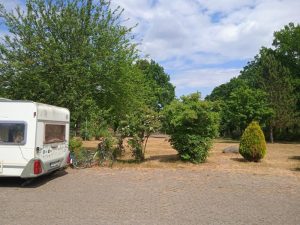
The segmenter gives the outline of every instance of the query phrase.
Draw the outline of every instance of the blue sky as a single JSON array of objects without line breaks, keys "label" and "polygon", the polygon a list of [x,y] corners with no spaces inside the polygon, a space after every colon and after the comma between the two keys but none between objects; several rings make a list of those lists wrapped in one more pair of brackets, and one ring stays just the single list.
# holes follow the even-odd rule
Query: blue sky
[{"label": "blue sky", "polygon": [[[125,9],[123,16],[126,26],[138,25],[134,30],[142,54],[147,55],[162,65],[170,76],[172,82],[176,87],[176,95],[179,96],[200,90],[203,96],[209,94],[214,87],[227,82],[233,77],[238,75],[240,71],[247,62],[257,54],[261,46],[271,47],[274,31],[279,30],[288,22],[300,23],[300,0],[294,0],[112,0],[112,7],[120,6]],[[25,0],[0,0],[7,8],[12,9],[18,4],[24,5]],[[0,28],[0,37],[7,33],[3,25]]]}]

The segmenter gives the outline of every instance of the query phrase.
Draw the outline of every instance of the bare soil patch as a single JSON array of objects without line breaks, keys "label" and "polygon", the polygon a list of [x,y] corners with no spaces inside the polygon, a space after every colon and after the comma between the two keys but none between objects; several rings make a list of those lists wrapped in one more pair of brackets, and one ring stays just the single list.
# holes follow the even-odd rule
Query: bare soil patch
[{"label": "bare soil patch", "polygon": [[[171,147],[167,136],[159,136],[157,137],[150,137],[148,143],[146,151],[146,158],[145,162],[137,164],[138,163],[133,163],[130,151],[127,149],[125,154],[119,161],[114,164],[114,167],[122,168],[126,167],[145,168],[167,168],[180,169],[180,168],[196,170],[201,169],[210,169],[234,172],[245,172],[257,174],[278,174],[296,176],[300,176],[300,143],[283,143],[267,144],[267,156],[259,163],[249,162],[245,161],[241,155],[233,153],[222,153],[223,149],[230,146],[238,146],[240,142],[224,139],[218,139],[214,141],[214,144],[206,163],[197,165],[180,161],[176,151]],[[92,149],[92,148],[96,148],[99,141],[84,141],[84,147]]]}]

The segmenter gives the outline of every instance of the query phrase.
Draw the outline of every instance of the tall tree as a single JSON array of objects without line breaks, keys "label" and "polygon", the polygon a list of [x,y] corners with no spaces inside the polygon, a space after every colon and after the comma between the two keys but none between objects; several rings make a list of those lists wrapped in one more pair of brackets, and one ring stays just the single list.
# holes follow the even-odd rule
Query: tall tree
[{"label": "tall tree", "polygon": [[294,89],[290,75],[289,70],[285,67],[275,58],[273,54],[269,54],[268,52],[261,51],[261,56],[259,74],[259,83],[261,87],[268,95],[269,104],[273,108],[274,113],[270,120],[270,141],[273,142],[273,130],[285,128],[290,126],[295,122],[296,99],[294,95]]},{"label": "tall tree", "polygon": [[286,65],[284,66],[291,68],[290,71],[291,69],[292,76],[296,76],[300,79],[300,24],[289,23],[288,25],[284,26],[284,28],[279,31],[274,32],[274,36],[273,45],[275,48],[276,53],[280,55],[282,57],[281,61]]},{"label": "tall tree", "polygon": [[236,89],[241,87],[245,87],[245,89],[248,85],[246,81],[240,77],[236,77],[238,78],[232,78],[228,83],[222,84],[219,86],[215,87],[210,95],[206,96],[206,98],[204,99],[211,101],[221,101],[219,100],[225,101],[229,98],[232,92]]},{"label": "tall tree", "polygon": [[143,85],[145,81],[141,72],[137,70],[133,63],[137,58],[137,51],[135,45],[131,41],[131,28],[124,27],[120,22],[120,17],[123,11],[118,8],[112,10],[110,1],[102,0],[97,1],[87,0],[76,0],[72,1],[58,0],[27,0],[25,13],[18,8],[13,12],[7,12],[2,5],[0,9],[0,16],[4,21],[10,32],[10,36],[5,36],[4,42],[0,44],[0,95],[10,98],[19,99],[28,99],[66,107],[71,110],[73,124],[79,124],[93,113],[102,110],[107,110],[112,117],[118,118],[135,109],[137,103],[141,103],[145,97]]},{"label": "tall tree", "polygon": [[172,101],[175,97],[175,88],[170,82],[170,77],[169,75],[165,73],[164,68],[157,63],[153,60],[149,61],[145,59],[143,60],[138,60],[137,62],[137,66],[143,73],[145,77],[147,84],[148,87],[149,85],[150,90],[154,95],[151,100],[150,98],[149,100],[149,104],[156,110],[160,110],[161,109]]},{"label": "tall tree", "polygon": [[268,121],[272,115],[273,112],[268,103],[267,95],[264,91],[251,89],[248,87],[239,87],[232,91],[229,97],[223,104],[221,112],[222,117],[221,126],[223,130],[227,135],[231,135],[233,137],[240,137],[243,132],[250,122],[257,121],[264,126],[266,126]]},{"label": "tall tree", "polygon": [[285,26],[280,31],[274,32],[274,36],[273,45],[275,48],[275,52],[277,57],[280,61],[285,67],[289,68],[291,75],[293,79],[293,84],[295,88],[295,93],[297,97],[297,108],[300,112],[300,24],[289,23],[289,24]]}]

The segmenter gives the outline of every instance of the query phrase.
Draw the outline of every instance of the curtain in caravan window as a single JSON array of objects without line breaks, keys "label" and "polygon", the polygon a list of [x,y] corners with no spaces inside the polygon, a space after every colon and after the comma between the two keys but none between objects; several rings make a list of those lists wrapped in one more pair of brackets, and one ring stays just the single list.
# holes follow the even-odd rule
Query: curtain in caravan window
[{"label": "curtain in caravan window", "polygon": [[25,144],[25,123],[4,122],[3,122],[0,122],[0,144]]},{"label": "curtain in caravan window", "polygon": [[45,138],[44,143],[46,144],[50,143],[63,142],[65,141],[65,125],[47,124],[45,126]]}]

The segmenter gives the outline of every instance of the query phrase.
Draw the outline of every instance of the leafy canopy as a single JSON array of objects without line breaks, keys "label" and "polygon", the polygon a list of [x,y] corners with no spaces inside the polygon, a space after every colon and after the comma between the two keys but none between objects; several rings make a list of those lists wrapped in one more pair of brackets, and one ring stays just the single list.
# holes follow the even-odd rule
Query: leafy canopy
[{"label": "leafy canopy", "polygon": [[175,88],[170,82],[170,77],[169,75],[165,73],[164,68],[162,67],[157,63],[153,60],[149,61],[144,59],[145,60],[138,60],[137,63],[137,67],[142,71],[144,75],[151,92],[154,94],[152,98],[148,98],[149,100],[149,105],[157,111],[161,110],[164,106],[168,105],[175,97]]},{"label": "leafy canopy", "polygon": [[266,123],[273,114],[273,112],[268,103],[267,99],[267,95],[264,91],[260,90],[254,90],[247,87],[238,87],[230,93],[230,95],[225,104],[223,105],[221,113],[222,117],[222,125],[225,129],[229,127],[230,131],[235,130],[242,132],[252,120],[261,121],[266,127]]},{"label": "leafy canopy", "polygon": [[8,28],[10,33],[0,45],[0,96],[16,99],[28,99],[69,108],[72,116],[72,124],[79,125],[93,114],[102,111],[109,112],[109,116],[113,121],[120,120],[126,114],[131,112],[137,107],[144,104],[145,98],[152,93],[145,90],[146,81],[143,75],[133,63],[138,57],[136,47],[132,42],[131,32],[132,28],[128,28],[122,25],[120,18],[123,11],[119,8],[112,9],[109,1],[76,0],[72,1],[57,0],[53,1],[35,0],[27,0],[25,13],[18,8],[13,12],[8,12],[0,6],[0,16]]}]

